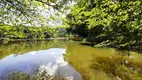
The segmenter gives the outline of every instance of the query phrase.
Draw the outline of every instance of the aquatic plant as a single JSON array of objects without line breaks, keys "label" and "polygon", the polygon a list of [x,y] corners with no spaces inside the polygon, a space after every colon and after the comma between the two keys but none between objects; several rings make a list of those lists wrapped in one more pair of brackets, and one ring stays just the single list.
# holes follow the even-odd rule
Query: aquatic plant
[{"label": "aquatic plant", "polygon": [[[95,60],[93,64],[92,65],[92,66],[95,70],[102,71],[108,75],[108,76],[112,77],[116,77],[117,80],[140,80],[142,79],[141,75],[142,77],[142,65],[139,64],[142,64],[142,62],[135,60],[137,58],[129,58],[125,56],[123,59],[123,61],[121,57],[122,56],[116,55],[118,56],[114,55],[116,56],[106,57],[99,57],[96,59]],[[138,64],[140,65],[137,65]]]},{"label": "aquatic plant", "polygon": [[65,76],[59,75],[47,75],[47,72],[45,71],[42,73],[40,73],[36,70],[29,73],[25,73],[24,71],[20,71],[16,72],[12,70],[9,71],[0,76],[0,80],[71,80],[71,78]]}]

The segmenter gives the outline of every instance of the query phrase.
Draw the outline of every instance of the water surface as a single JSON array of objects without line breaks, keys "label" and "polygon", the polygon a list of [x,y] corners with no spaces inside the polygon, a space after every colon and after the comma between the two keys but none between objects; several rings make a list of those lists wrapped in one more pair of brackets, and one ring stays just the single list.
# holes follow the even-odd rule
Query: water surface
[{"label": "water surface", "polygon": [[29,73],[33,71],[34,70],[38,69],[40,74],[41,73],[46,70],[49,75],[62,75],[68,77],[69,77],[74,80],[82,80],[81,76],[68,62],[64,60],[64,54],[66,54],[66,47],[63,46],[58,43],[60,41],[44,41],[42,42],[21,42],[4,45],[1,45],[0,54],[1,59],[0,62],[0,75],[1,75],[6,72],[11,71],[11,70],[15,72],[20,71],[24,71],[25,73]]},{"label": "water surface", "polygon": [[[49,75],[59,75],[59,74],[64,76],[69,77],[73,80],[103,80],[102,76],[103,74],[102,72],[96,71],[92,68],[92,66],[96,60],[98,60],[97,56],[98,57],[101,57],[101,59],[105,59],[105,57],[113,58],[111,57],[119,54],[119,51],[109,48],[95,48],[90,46],[84,45],[82,45],[78,42],[72,42],[60,40],[52,40],[50,41],[44,41],[24,42],[20,42],[5,44],[0,45],[0,75],[10,70],[17,71],[24,71],[25,73],[29,73],[34,70],[39,70],[39,73],[44,71],[45,70],[47,71]],[[107,76],[104,79],[109,80],[114,79]]]}]

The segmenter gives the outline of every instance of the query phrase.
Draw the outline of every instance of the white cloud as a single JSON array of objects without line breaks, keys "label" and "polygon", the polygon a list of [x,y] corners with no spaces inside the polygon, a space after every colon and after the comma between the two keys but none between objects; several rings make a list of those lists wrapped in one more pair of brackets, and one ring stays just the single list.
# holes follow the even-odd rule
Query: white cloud
[{"label": "white cloud", "polygon": [[32,54],[30,55],[35,55],[36,51],[33,51],[28,53]]},{"label": "white cloud", "polygon": [[64,51],[61,53],[66,54],[66,50],[62,50]]},{"label": "white cloud", "polygon": [[60,67],[68,65],[69,64],[65,61],[64,61],[63,57],[58,57],[56,61],[56,65],[57,63]]},{"label": "white cloud", "polygon": [[45,71],[48,73],[45,75],[55,75],[57,68],[58,70],[58,65],[54,64],[53,66],[51,62],[50,62],[46,65],[41,65],[39,69],[39,73],[41,74]]}]

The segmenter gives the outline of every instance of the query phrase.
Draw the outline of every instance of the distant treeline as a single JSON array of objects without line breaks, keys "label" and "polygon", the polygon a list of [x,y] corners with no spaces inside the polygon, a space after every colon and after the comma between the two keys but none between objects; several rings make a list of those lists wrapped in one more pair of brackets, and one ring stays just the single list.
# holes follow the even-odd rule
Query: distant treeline
[{"label": "distant treeline", "polygon": [[54,30],[53,28],[45,27],[34,27],[20,26],[12,26],[4,25],[0,25],[0,37],[3,38],[19,39],[35,39],[40,38],[38,39],[48,38],[53,35],[52,34],[51,32],[55,31]]},{"label": "distant treeline", "polygon": [[11,26],[3,24],[1,24],[0,27],[0,38],[1,40],[5,39],[3,40],[14,39],[12,40],[21,39],[26,40],[26,39],[30,40],[28,39],[35,40],[41,40],[52,37],[64,36],[66,34],[62,33],[65,31],[62,32],[62,29],[58,28],[50,27],[42,27],[28,26],[21,26],[23,25],[15,26]]}]

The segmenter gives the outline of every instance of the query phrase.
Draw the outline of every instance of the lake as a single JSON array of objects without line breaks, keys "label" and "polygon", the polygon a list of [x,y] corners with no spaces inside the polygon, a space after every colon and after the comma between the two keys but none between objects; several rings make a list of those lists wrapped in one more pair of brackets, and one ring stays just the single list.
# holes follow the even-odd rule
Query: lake
[{"label": "lake", "polygon": [[118,77],[116,76],[111,76],[105,73],[104,70],[98,70],[92,65],[96,64],[95,61],[103,61],[109,62],[107,60],[114,58],[113,63],[116,61],[124,62],[124,63],[130,59],[129,63],[133,58],[142,57],[140,54],[136,54],[135,52],[131,52],[131,56],[128,57],[127,54],[122,58],[123,53],[120,51],[110,48],[95,48],[87,45],[81,44],[81,42],[68,41],[64,40],[51,40],[49,41],[38,41],[20,42],[16,42],[5,44],[1,44],[0,47],[0,73],[1,77],[4,73],[11,71],[14,72],[23,71],[28,74],[35,70],[38,70],[38,73],[41,73],[45,71],[48,72],[45,74],[50,75],[61,75],[67,77],[68,77],[72,80],[113,80]]}]

